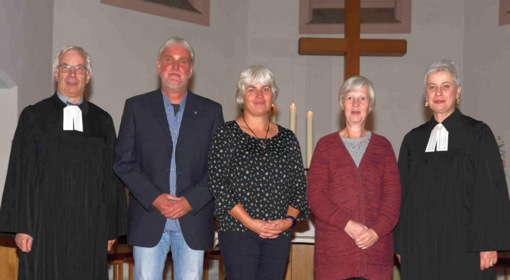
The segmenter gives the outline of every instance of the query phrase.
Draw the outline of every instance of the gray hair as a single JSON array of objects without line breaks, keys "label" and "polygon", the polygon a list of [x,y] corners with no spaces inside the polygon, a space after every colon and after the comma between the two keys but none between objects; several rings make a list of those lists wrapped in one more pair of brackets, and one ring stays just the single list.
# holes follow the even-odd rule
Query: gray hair
[{"label": "gray hair", "polygon": [[454,80],[457,87],[460,85],[460,79],[459,75],[460,71],[458,66],[455,62],[451,60],[444,59],[442,60],[436,61],[431,64],[426,68],[424,78],[424,88],[428,87],[427,86],[427,80],[430,74],[439,72],[443,71],[449,73],[452,77]]},{"label": "gray hair", "polygon": [[373,110],[375,106],[375,92],[374,88],[372,84],[366,77],[360,76],[353,76],[345,81],[342,85],[339,92],[339,103],[341,110],[344,110],[343,102],[346,95],[350,92],[354,91],[358,91],[367,86],[368,88],[368,92],[370,100],[370,108]]},{"label": "gray hair", "polygon": [[247,67],[242,70],[239,76],[237,83],[236,100],[239,105],[243,105],[243,98],[246,86],[253,85],[260,83],[264,85],[270,86],[272,91],[272,104],[276,100],[279,90],[275,82],[273,74],[267,67],[259,65],[253,65]]},{"label": "gray hair", "polygon": [[59,72],[58,67],[61,59],[63,55],[69,51],[74,50],[80,53],[86,61],[86,66],[88,74],[90,74],[91,76],[92,70],[91,59],[89,54],[81,47],[77,46],[63,46],[59,51],[53,61],[53,71],[55,72]]},{"label": "gray hair", "polygon": [[158,54],[158,60],[160,60],[161,59],[163,54],[166,49],[176,45],[179,45],[187,49],[189,53],[191,62],[191,65],[194,65],[195,54],[193,49],[189,43],[185,40],[183,38],[177,37],[170,37],[167,41],[166,40],[160,48]]}]

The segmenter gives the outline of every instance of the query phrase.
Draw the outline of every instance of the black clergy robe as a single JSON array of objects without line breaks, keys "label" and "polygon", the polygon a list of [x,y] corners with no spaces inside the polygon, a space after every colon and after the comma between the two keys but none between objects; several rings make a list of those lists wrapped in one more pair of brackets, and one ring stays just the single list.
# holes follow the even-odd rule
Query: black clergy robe
[{"label": "black clergy robe", "polygon": [[79,106],[82,112],[83,122],[83,132],[75,131],[63,131],[63,108],[67,106],[55,95],[23,110],[21,114],[13,141],[5,187],[0,212],[0,232],[5,234],[26,233],[34,238],[31,252],[27,253],[19,252],[20,259],[18,279],[45,279],[58,280],[81,279],[86,280],[107,279],[107,241],[126,233],[127,221],[125,189],[112,170],[114,154],[113,150],[116,137],[112,119],[109,114],[86,100]]},{"label": "black clergy robe", "polygon": [[480,271],[480,251],[510,250],[510,204],[506,181],[501,159],[495,139],[489,127],[484,123],[463,115],[457,110],[442,122],[449,133],[448,151],[425,152],[431,131],[438,123],[433,119],[408,133],[403,140],[398,161],[402,186],[402,202],[399,222],[394,232],[395,248],[396,253],[401,255],[401,274],[403,280],[442,280],[495,279],[495,269]]}]

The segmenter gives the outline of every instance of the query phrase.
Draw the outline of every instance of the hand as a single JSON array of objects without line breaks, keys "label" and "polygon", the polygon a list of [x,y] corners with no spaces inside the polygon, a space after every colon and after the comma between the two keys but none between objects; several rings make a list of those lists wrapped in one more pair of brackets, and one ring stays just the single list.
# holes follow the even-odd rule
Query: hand
[{"label": "hand", "polygon": [[31,251],[32,247],[33,239],[34,238],[29,235],[24,233],[17,233],[15,237],[15,242],[18,248],[23,252],[27,253]]},{"label": "hand", "polygon": [[250,221],[244,225],[249,229],[258,234],[261,238],[268,239],[274,239],[278,237],[278,235],[281,231],[277,229],[277,227],[275,223],[271,224],[262,220],[258,219],[251,219],[250,217]]},{"label": "hand", "polygon": [[355,240],[356,245],[361,249],[364,250],[369,248],[378,240],[378,236],[376,232],[372,229],[369,229],[369,230],[363,233],[356,239]]},{"label": "hand", "polygon": [[356,239],[363,233],[369,230],[366,226],[360,223],[355,221],[349,220],[347,224],[344,229],[348,236],[355,240]]},{"label": "hand", "polygon": [[483,251],[485,252],[480,252],[480,270],[488,269],[496,264],[498,259],[497,251]]},{"label": "hand", "polygon": [[111,251],[113,245],[115,244],[116,240],[116,239],[112,240],[108,240],[108,246],[107,251]]},{"label": "hand", "polygon": [[168,209],[164,210],[162,213],[165,217],[173,219],[177,219],[183,216],[188,213],[191,209],[191,207],[189,203],[185,197],[177,197],[170,195],[169,196],[170,198],[173,202]]},{"label": "hand", "polygon": [[152,204],[154,208],[156,208],[159,212],[163,213],[163,212],[168,210],[173,204],[174,203],[170,201],[172,196],[168,194],[164,193],[163,193],[157,197],[153,202]]},{"label": "hand", "polygon": [[399,261],[399,264],[401,264],[401,256],[398,254],[396,254],[397,257]]},{"label": "hand", "polygon": [[272,221],[271,220],[266,223],[263,225],[263,229],[267,230],[267,232],[260,235],[260,237],[264,238],[273,239],[277,238],[280,233],[287,230],[288,229],[292,226],[292,220],[291,220],[287,218],[285,219],[280,219]]}]

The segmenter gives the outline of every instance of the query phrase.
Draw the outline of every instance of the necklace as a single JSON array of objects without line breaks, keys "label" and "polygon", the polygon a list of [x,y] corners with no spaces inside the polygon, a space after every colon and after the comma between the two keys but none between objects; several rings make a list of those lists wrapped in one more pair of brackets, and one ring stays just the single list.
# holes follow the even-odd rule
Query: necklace
[{"label": "necklace", "polygon": [[270,126],[270,122],[269,121],[268,126],[265,137],[264,139],[258,137],[254,132],[249,126],[245,120],[244,115],[243,116],[243,121],[247,127],[256,138],[260,140],[260,145],[263,150],[266,146],[266,144],[264,140],[268,139],[267,138]]}]

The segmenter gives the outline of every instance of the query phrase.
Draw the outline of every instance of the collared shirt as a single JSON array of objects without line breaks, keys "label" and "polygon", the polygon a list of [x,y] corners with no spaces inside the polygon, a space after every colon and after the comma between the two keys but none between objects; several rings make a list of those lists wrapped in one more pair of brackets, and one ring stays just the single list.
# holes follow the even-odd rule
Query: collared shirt
[{"label": "collared shirt", "polygon": [[83,103],[84,99],[83,95],[76,103],[74,103],[68,98],[57,90],[57,96],[58,96],[60,100],[66,104],[70,104],[81,105]]},{"label": "collared shirt", "polygon": [[[164,101],[165,110],[173,145],[171,161],[169,181],[170,181],[170,194],[176,197],[176,181],[177,177],[176,162],[176,148],[183,115],[187,98],[188,90],[185,95],[179,104],[181,106],[177,112],[174,112],[174,108],[169,100],[162,91],[162,97]],[[181,229],[178,219],[167,219],[165,227],[165,231],[176,231],[180,233]]]}]

